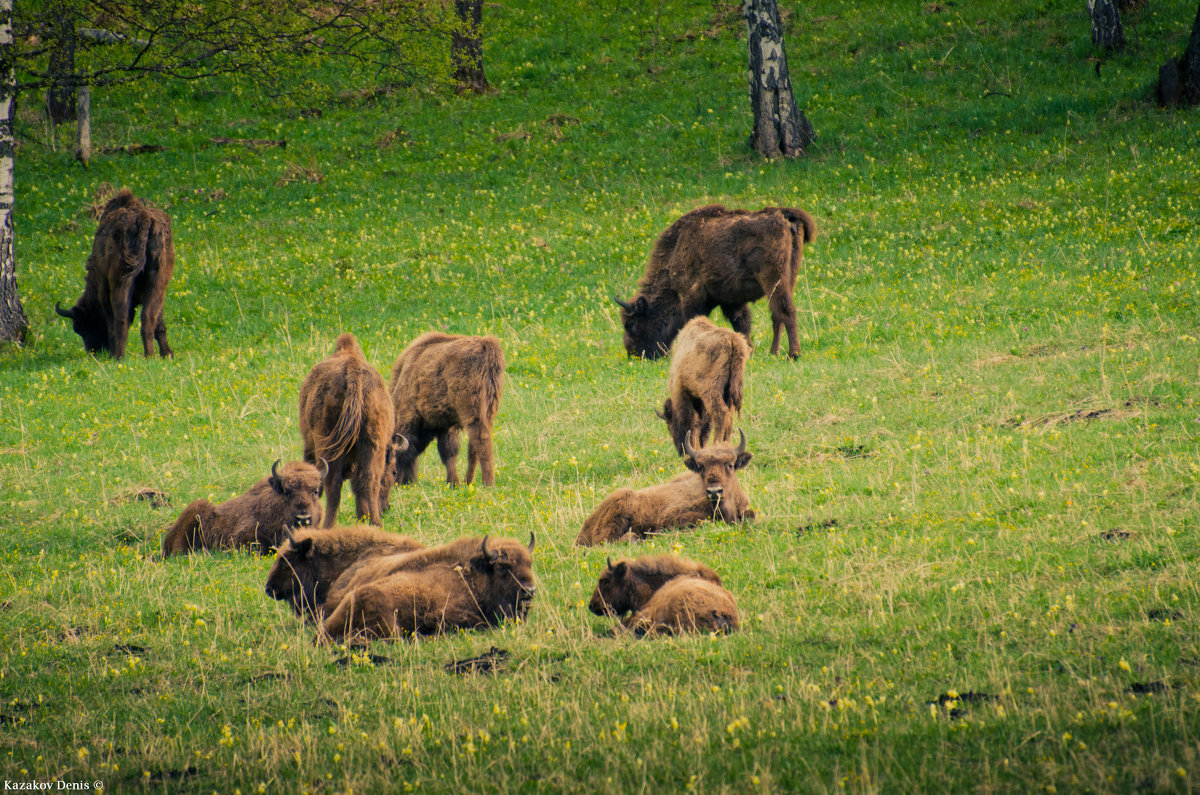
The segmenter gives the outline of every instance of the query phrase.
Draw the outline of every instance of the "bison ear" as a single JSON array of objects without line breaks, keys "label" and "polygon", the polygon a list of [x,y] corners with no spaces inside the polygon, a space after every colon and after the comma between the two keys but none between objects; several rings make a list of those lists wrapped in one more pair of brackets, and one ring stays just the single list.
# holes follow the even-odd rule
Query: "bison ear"
[{"label": "bison ear", "polygon": [[752,458],[752,454],[748,452],[742,452],[736,458],[734,466],[735,469],[742,469],[749,463]]},{"label": "bison ear", "polygon": [[686,468],[693,472],[700,472],[701,468],[693,455],[688,454],[683,457],[683,463]]},{"label": "bison ear", "polygon": [[639,296],[634,303],[633,315],[644,315],[649,314],[650,308],[649,302],[647,300],[644,296]]},{"label": "bison ear", "polygon": [[313,546],[313,539],[309,537],[293,544],[292,549],[298,556],[302,558],[307,557],[311,554]]},{"label": "bison ear", "polygon": [[626,561],[622,561],[614,566],[610,562],[610,569],[615,578],[623,578],[627,573],[628,569],[628,565]]}]

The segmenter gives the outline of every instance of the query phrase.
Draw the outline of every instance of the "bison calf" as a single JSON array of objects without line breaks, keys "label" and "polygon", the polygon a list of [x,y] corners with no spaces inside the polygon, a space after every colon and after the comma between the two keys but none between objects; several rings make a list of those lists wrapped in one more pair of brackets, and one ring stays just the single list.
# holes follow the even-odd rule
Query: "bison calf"
[{"label": "bison calf", "polygon": [[416,482],[419,457],[435,437],[449,485],[459,484],[456,464],[460,430],[465,429],[468,437],[468,461],[466,482],[471,484],[478,464],[484,486],[494,486],[494,456],[492,444],[492,429],[501,396],[505,360],[498,340],[494,337],[473,337],[430,332],[417,337],[400,355],[392,367],[390,390],[396,421],[396,432],[407,440],[409,446],[397,456],[395,479],[402,484]]},{"label": "bison calf", "polygon": [[611,615],[620,617],[641,608],[657,590],[669,581],[678,577],[696,577],[721,585],[721,580],[714,570],[703,564],[673,555],[663,555],[621,560],[614,564],[610,560],[605,571],[600,577],[589,604],[590,611],[597,615]]},{"label": "bison calf", "polygon": [[343,481],[349,476],[355,500],[356,518],[367,517],[370,524],[381,525],[381,514],[388,508],[388,497],[393,484],[395,455],[408,444],[394,437],[394,413],[382,377],[367,361],[353,334],[345,333],[338,337],[334,356],[315,365],[301,384],[299,400],[299,420],[306,461],[327,460],[325,527],[333,526],[339,508]]},{"label": "bison calf", "polygon": [[684,439],[684,464],[691,472],[685,473],[666,483],[637,490],[622,488],[607,496],[586,520],[575,543],[588,546],[620,540],[636,540],[668,528],[689,526],[708,519],[732,523],[754,518],[748,499],[737,480],[736,470],[746,467],[752,456],[747,452],[745,434],[741,433],[740,444],[736,449],[729,445],[717,445],[696,450]]},{"label": "bison calf", "polygon": [[319,616],[331,586],[347,569],[363,559],[375,556],[383,556],[422,549],[422,544],[413,538],[365,526],[307,530],[290,534],[278,548],[276,561],[268,575],[265,588],[267,594],[276,600],[287,601],[297,615]]},{"label": "bison calf", "polygon": [[659,416],[666,422],[677,451],[682,454],[684,439],[695,438],[699,447],[703,447],[711,430],[715,442],[728,442],[731,438],[735,413],[740,414],[743,402],[745,365],[751,351],[744,338],[736,332],[719,327],[706,317],[695,317],[686,324],[675,342],[668,380],[669,395]]},{"label": "bison calf", "polygon": [[246,493],[217,505],[203,499],[190,503],[167,533],[162,544],[164,557],[193,550],[240,548],[258,545],[260,554],[266,555],[285,538],[290,528],[311,526],[321,520],[320,494],[324,473],[311,464],[304,462],[290,462],[279,469],[279,460],[271,466],[271,474],[255,483]]},{"label": "bison calf", "polygon": [[723,588],[719,576],[708,566],[672,555],[609,562],[608,567],[599,580],[589,605],[591,612],[598,615],[628,616],[622,624],[640,635],[696,631],[705,632],[729,632],[738,629],[738,613],[732,595]]},{"label": "bison calf", "polygon": [[353,637],[378,638],[436,634],[450,630],[493,627],[510,618],[525,618],[535,591],[531,550],[514,540],[502,539],[489,545],[487,535],[482,540],[470,539],[477,551],[457,564],[439,563],[415,569],[402,570],[359,586],[347,593],[335,607],[329,602],[329,615],[322,627],[321,640],[340,640]]},{"label": "bison calf", "polygon": [[170,218],[163,211],[147,207],[126,188],[109,201],[103,210],[86,265],[85,291],[70,310],[65,310],[56,302],[56,312],[72,321],[73,329],[82,339],[87,351],[107,350],[114,359],[120,359],[125,354],[129,329],[138,306],[142,307],[141,334],[145,356],[151,357],[155,340],[161,357],[171,356],[163,314],[166,288],[173,274],[175,262]]},{"label": "bison calf", "polygon": [[799,356],[799,339],[793,293],[802,258],[802,245],[815,239],[817,225],[808,213],[794,208],[767,207],[754,213],[713,204],[687,213],[670,225],[656,241],[637,293],[629,303],[616,298],[620,306],[625,346],[629,354],[652,359],[665,355],[677,333],[691,317],[710,314],[718,305],[733,327],[752,347],[750,302],[768,296],[774,332],[771,354],[778,353],[782,330],[787,329],[790,357]]}]

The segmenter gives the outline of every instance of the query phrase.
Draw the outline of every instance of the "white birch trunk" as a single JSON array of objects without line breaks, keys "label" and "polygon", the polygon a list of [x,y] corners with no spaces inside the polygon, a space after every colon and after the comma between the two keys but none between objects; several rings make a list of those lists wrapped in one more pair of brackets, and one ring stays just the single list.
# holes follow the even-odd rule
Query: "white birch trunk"
[{"label": "white birch trunk", "polygon": [[[14,156],[15,72],[9,60],[8,67],[0,76],[0,340],[23,342],[28,323],[19,298],[16,280],[16,265],[14,256],[12,215],[14,203]],[[12,18],[13,0],[0,0],[0,53],[11,54],[13,45]]]},{"label": "white birch trunk", "polygon": [[76,109],[77,113],[77,134],[76,157],[84,166],[88,166],[92,152],[90,120],[90,86],[83,85],[78,89]]},{"label": "white birch trunk", "polygon": [[794,157],[803,155],[816,136],[811,125],[802,111],[797,108],[788,70],[780,18],[776,0],[743,0],[742,13],[746,22],[749,53],[749,91],[754,121],[750,139],[751,147],[766,157]]}]

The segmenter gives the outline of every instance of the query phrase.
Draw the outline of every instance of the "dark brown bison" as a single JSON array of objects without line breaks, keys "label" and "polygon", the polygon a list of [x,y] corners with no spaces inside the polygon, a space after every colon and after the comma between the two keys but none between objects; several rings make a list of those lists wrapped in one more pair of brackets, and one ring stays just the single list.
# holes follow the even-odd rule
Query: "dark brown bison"
[{"label": "dark brown bison", "polygon": [[638,610],[649,601],[654,592],[676,577],[693,577],[707,580],[720,585],[721,580],[714,570],[703,564],[673,555],[662,555],[620,560],[614,565],[609,559],[607,569],[600,577],[589,604],[590,611],[595,614],[621,617]]},{"label": "dark brown bison", "polygon": [[423,545],[413,538],[367,526],[356,526],[314,530],[305,530],[292,533],[278,547],[276,561],[268,575],[265,590],[274,599],[288,602],[297,614],[313,618],[322,615],[321,610],[331,586],[347,569],[364,558],[389,555],[421,549]]},{"label": "dark brown bison", "polygon": [[388,509],[390,491],[394,483],[394,456],[408,444],[394,435],[394,413],[382,377],[367,361],[353,334],[345,333],[338,337],[334,355],[314,366],[300,386],[299,419],[306,461],[327,460],[325,528],[335,524],[344,479],[350,478],[358,518],[367,517],[370,524],[381,525],[381,514]]},{"label": "dark brown bison", "polygon": [[194,550],[242,548],[258,545],[259,554],[266,555],[286,537],[291,528],[311,526],[321,520],[320,494],[323,472],[307,462],[291,462],[280,468],[278,460],[271,466],[271,474],[255,483],[247,492],[217,505],[203,499],[191,502],[166,534],[163,543],[163,557]]},{"label": "dark brown bison", "polygon": [[334,640],[438,634],[449,630],[494,627],[507,619],[524,618],[535,592],[531,550],[514,540],[503,539],[490,543],[485,535],[482,539],[471,539],[476,549],[467,559],[452,566],[445,563],[400,571],[360,586],[346,594],[336,606],[328,602],[329,616],[322,625],[321,640]]},{"label": "dark brown bison", "polygon": [[729,445],[716,445],[696,450],[684,439],[684,464],[691,472],[685,473],[666,483],[637,490],[622,487],[606,497],[586,520],[576,540],[577,545],[589,546],[620,540],[639,540],[649,534],[675,527],[689,526],[708,519],[733,523],[754,518],[754,512],[748,508],[748,498],[738,483],[736,471],[746,466],[752,455],[746,451],[746,436],[742,432],[740,443],[736,449]]},{"label": "dark brown bison", "polygon": [[739,629],[739,616],[735,600],[731,593],[719,585],[703,579],[692,577],[680,577],[671,580],[654,593],[650,600],[625,621],[625,627],[640,635],[675,634],[691,632],[708,632],[726,634]]},{"label": "dark brown bison", "polygon": [[751,313],[747,303],[768,296],[774,331],[771,354],[778,353],[782,329],[787,328],[790,357],[800,355],[793,291],[802,259],[802,246],[816,236],[816,223],[804,210],[769,206],[757,212],[728,209],[720,205],[709,205],[685,214],[664,231],[656,241],[636,295],[628,302],[616,299],[621,308],[625,347],[629,354],[652,359],[665,355],[677,333],[691,317],[709,314],[719,306],[734,328],[750,345]]},{"label": "dark brown bison", "polygon": [[175,262],[170,219],[163,211],[147,207],[126,188],[109,201],[103,210],[86,265],[85,290],[73,307],[67,311],[56,302],[56,312],[72,321],[73,329],[82,339],[87,352],[107,350],[115,360],[125,355],[128,335],[137,307],[141,306],[141,333],[145,357],[153,354],[152,342],[157,341],[159,354],[164,357],[173,355],[167,341],[163,310],[166,288],[173,274]]},{"label": "dark brown bison", "polygon": [[407,439],[408,447],[397,456],[395,479],[402,484],[413,483],[417,479],[418,458],[435,438],[449,485],[457,485],[459,481],[456,466],[460,430],[466,429],[468,440],[467,484],[472,482],[478,464],[484,486],[494,486],[494,456],[492,444],[492,429],[501,396],[505,360],[498,340],[494,337],[473,337],[430,332],[417,337],[400,355],[392,367],[390,390],[396,419],[396,432]]},{"label": "dark brown bison", "polygon": [[697,446],[704,447],[711,429],[715,442],[727,442],[731,439],[735,413],[740,414],[743,402],[745,364],[750,354],[749,346],[740,334],[717,326],[705,316],[689,320],[675,341],[668,381],[669,394],[661,413],[656,412],[667,424],[677,451],[682,455],[684,439],[695,439]]}]

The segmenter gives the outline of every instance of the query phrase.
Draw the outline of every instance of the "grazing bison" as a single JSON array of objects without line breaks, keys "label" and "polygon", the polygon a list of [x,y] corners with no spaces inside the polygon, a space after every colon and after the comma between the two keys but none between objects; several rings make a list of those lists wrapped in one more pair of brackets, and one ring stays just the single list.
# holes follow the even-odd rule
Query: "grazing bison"
[{"label": "grazing bison", "polygon": [[698,447],[704,447],[711,428],[715,442],[728,442],[732,436],[734,413],[740,414],[743,401],[745,364],[750,354],[749,346],[740,334],[717,326],[706,317],[700,316],[688,321],[675,342],[668,382],[669,395],[661,413],[656,412],[667,424],[677,451],[682,455],[684,440],[692,437],[694,431]]},{"label": "grazing bison", "polygon": [[345,333],[338,337],[334,355],[314,366],[300,386],[299,419],[304,448],[304,459],[310,462],[323,457],[328,463],[325,485],[326,493],[325,528],[334,525],[340,503],[343,480],[349,476],[356,505],[356,518],[367,517],[370,524],[381,525],[381,514],[387,510],[390,491],[394,482],[394,463],[396,454],[408,445],[403,439],[394,438],[394,413],[382,377],[367,361],[353,334]]},{"label": "grazing bison", "polygon": [[690,577],[702,579],[721,585],[721,580],[714,570],[703,564],[673,555],[655,556],[621,560],[614,564],[609,560],[607,569],[600,577],[589,604],[590,611],[597,615],[611,615],[619,617],[638,610],[647,603],[655,592],[669,581],[678,577]]},{"label": "grazing bison", "polygon": [[329,616],[323,624],[320,638],[324,640],[431,635],[451,630],[493,627],[510,618],[525,618],[535,591],[531,551],[514,540],[503,539],[490,545],[486,535],[482,540],[472,539],[477,549],[468,559],[455,565],[439,564],[413,570],[403,570],[360,586],[349,592],[335,607],[329,602]]},{"label": "grazing bison", "polygon": [[255,483],[246,493],[216,505],[204,499],[192,501],[165,535],[163,546],[164,557],[193,550],[240,548],[258,545],[260,554],[266,555],[284,539],[292,527],[307,527],[319,522],[321,517],[320,496],[324,472],[305,462],[291,462],[280,468],[278,459],[271,467],[271,474]]},{"label": "grazing bison", "polygon": [[494,456],[492,444],[492,429],[501,396],[505,360],[498,340],[494,337],[473,337],[430,332],[419,336],[400,354],[392,368],[390,389],[396,421],[396,432],[408,440],[408,448],[397,456],[395,479],[402,484],[413,483],[417,479],[418,457],[435,437],[448,484],[457,485],[459,481],[456,466],[460,430],[465,429],[468,437],[468,462],[466,482],[471,484],[478,464],[484,486],[494,486]]},{"label": "grazing bison", "polygon": [[675,634],[690,632],[711,632],[725,634],[739,629],[739,618],[736,603],[731,593],[719,585],[703,579],[692,577],[679,577],[671,580],[654,593],[650,600],[627,619],[624,625],[638,635]]},{"label": "grazing bison", "polygon": [[156,340],[160,357],[172,356],[167,340],[163,311],[166,288],[173,274],[175,262],[170,219],[163,211],[146,207],[129,189],[123,189],[107,203],[102,213],[86,265],[85,290],[73,307],[67,311],[56,302],[56,312],[72,321],[73,329],[82,339],[87,351],[107,350],[115,360],[125,355],[129,329],[138,306],[142,306],[141,331],[145,357],[153,354],[152,342]]},{"label": "grazing bison", "polygon": [[607,496],[586,520],[576,540],[577,545],[589,546],[620,540],[636,540],[668,528],[689,526],[708,519],[733,523],[754,518],[754,512],[748,508],[748,498],[737,481],[736,470],[745,467],[752,455],[746,451],[746,437],[741,433],[740,445],[736,449],[729,445],[715,445],[695,451],[684,438],[684,464],[690,470],[668,482],[638,490],[622,488]]},{"label": "grazing bison", "polygon": [[655,244],[637,293],[629,303],[619,299],[625,346],[629,354],[651,359],[665,355],[678,331],[694,316],[706,315],[719,306],[734,328],[750,343],[751,314],[747,303],[768,296],[774,332],[771,354],[778,353],[782,329],[787,328],[790,357],[799,356],[798,330],[793,295],[797,274],[801,265],[803,244],[812,241],[816,234],[815,221],[800,209],[769,207],[753,213],[712,204],[685,214],[663,232]]},{"label": "grazing bison", "polygon": [[275,563],[268,575],[265,590],[273,599],[289,602],[296,614],[318,618],[331,586],[348,568],[365,558],[419,550],[424,546],[413,538],[366,526],[297,531],[279,545]]}]

